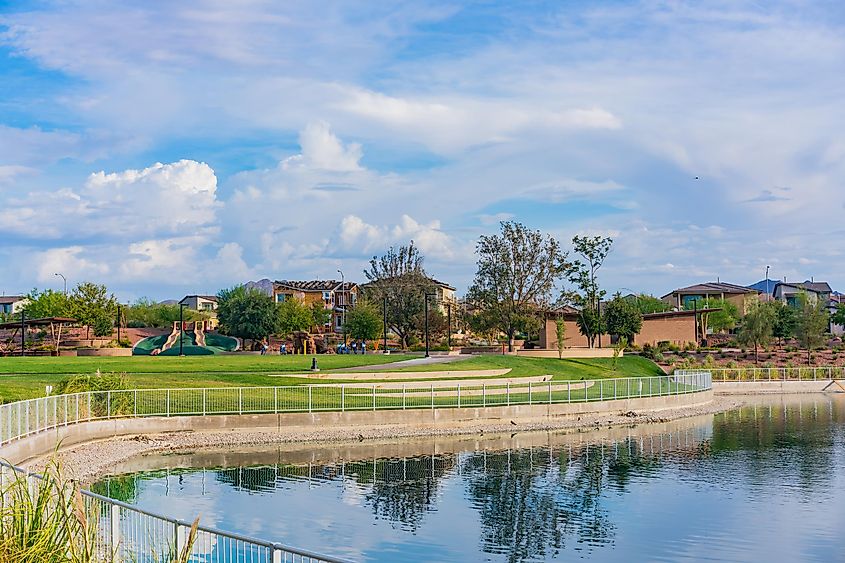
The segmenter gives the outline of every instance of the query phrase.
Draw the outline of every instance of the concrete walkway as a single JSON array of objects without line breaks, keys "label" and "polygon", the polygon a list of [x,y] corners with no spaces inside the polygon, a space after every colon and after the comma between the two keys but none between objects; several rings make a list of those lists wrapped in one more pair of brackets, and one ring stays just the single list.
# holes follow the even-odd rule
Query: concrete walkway
[{"label": "concrete walkway", "polygon": [[360,366],[348,368],[344,368],[344,371],[363,371],[367,372],[380,371],[389,371],[422,365],[443,364],[467,360],[473,357],[472,355],[435,355],[427,358],[423,357],[375,365]]}]

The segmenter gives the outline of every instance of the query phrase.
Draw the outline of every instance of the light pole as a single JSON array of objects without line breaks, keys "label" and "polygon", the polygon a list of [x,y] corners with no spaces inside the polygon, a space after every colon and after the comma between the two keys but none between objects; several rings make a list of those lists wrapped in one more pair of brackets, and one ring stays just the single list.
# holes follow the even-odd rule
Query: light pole
[{"label": "light pole", "polygon": [[63,274],[59,273],[56,273],[53,275],[61,277],[63,279],[64,287],[64,294],[66,297],[67,293],[67,280],[65,276]]},{"label": "light pole", "polygon": [[768,264],[766,267],[765,282],[766,280],[766,299],[767,303],[770,299],[769,284],[769,271],[770,267]]},{"label": "light pole", "polygon": [[[341,317],[342,331],[343,341],[346,345],[345,320],[345,313],[346,309],[345,302],[345,296],[342,300],[341,311]],[[345,280],[344,274],[342,270],[338,269],[337,271],[341,276],[341,296],[344,296]]]},{"label": "light pole", "polygon": [[426,358],[430,357],[429,325],[429,297],[435,295],[426,292],[424,295],[424,305],[425,327],[425,356]]},{"label": "light pole", "polygon": [[452,327],[451,320],[452,302],[448,300],[447,305],[447,347],[450,353],[451,351],[451,335]]},{"label": "light pole", "polygon": [[183,313],[185,305],[186,304],[180,303],[180,323],[179,327],[180,357],[184,356],[183,349],[183,336],[184,326]]},{"label": "light pole", "polygon": [[388,296],[384,295],[383,300],[383,353],[388,354],[389,352],[387,346],[387,297]]},{"label": "light pole", "polygon": [[121,324],[121,306],[119,302],[117,304],[117,339],[118,347],[120,347],[121,333],[120,334]]}]

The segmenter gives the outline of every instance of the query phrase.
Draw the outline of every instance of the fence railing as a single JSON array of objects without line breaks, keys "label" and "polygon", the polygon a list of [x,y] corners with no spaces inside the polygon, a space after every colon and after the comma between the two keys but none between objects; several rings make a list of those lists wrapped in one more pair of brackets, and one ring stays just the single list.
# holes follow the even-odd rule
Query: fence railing
[{"label": "fence railing", "polygon": [[711,385],[710,371],[680,371],[666,376],[519,383],[486,381],[475,384],[451,384],[447,381],[427,384],[358,384],[269,387],[242,387],[121,390],[77,393],[44,397],[0,405],[0,445],[43,431],[87,421],[118,418],[258,414],[303,413],[334,411],[349,411],[483,407],[587,402],[691,393],[709,389]]},{"label": "fence railing", "polygon": [[[191,416],[237,414],[266,414],[411,409],[458,408],[587,402],[688,394],[712,389],[710,371],[681,371],[665,376],[545,382],[454,384],[435,382],[422,386],[416,382],[403,385],[378,383],[370,384],[168,389],[146,389],[87,392],[50,396],[0,405],[0,446],[34,434],[89,421],[121,418]],[[114,554],[118,561],[144,562],[162,560],[161,554],[174,553],[184,546],[192,523],[148,511],[84,490],[86,506],[94,508],[101,525],[98,541],[103,552]],[[338,562],[342,560],[279,544],[200,526],[192,551],[192,561],[208,563],[239,563],[245,561],[260,563]],[[32,481],[39,476],[0,462],[0,484],[8,479],[9,471],[17,473]]]},{"label": "fence railing", "polygon": [[[187,546],[193,523],[176,519],[149,511],[85,490],[81,490],[86,516],[97,524],[95,549],[103,561],[143,563],[157,563],[171,560]],[[346,560],[318,554],[305,550],[219,530],[199,525],[190,552],[190,563],[253,563],[344,563]],[[55,504],[48,509],[58,509],[58,503],[64,502],[70,491],[42,490],[43,481],[40,475],[0,461],[0,490],[6,492],[16,479],[21,481],[20,486],[27,486],[31,495],[55,494]]]},{"label": "fence railing", "polygon": [[845,366],[804,366],[802,367],[746,367],[724,368],[707,368],[712,374],[712,380],[716,382],[745,381],[803,381],[845,379]]}]

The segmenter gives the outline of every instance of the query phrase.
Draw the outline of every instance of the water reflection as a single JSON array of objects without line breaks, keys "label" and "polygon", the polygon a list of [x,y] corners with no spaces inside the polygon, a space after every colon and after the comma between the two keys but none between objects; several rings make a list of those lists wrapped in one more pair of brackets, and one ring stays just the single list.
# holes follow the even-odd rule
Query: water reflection
[{"label": "water reflection", "polygon": [[[138,459],[118,471],[156,467],[168,469],[138,471],[105,479],[95,485],[98,492],[187,519],[194,514],[173,512],[203,507],[218,527],[356,559],[391,561],[400,556],[407,560],[486,560],[519,562],[561,559],[578,554],[601,560],[698,560],[703,558],[745,560],[792,555],[794,559],[835,559],[840,554],[836,529],[845,523],[844,495],[836,484],[845,479],[842,468],[845,405],[839,397],[768,398],[753,406],[719,415],[660,425],[570,434],[547,433],[358,445],[316,449],[300,446],[232,452],[204,452]],[[205,499],[203,503],[172,503],[176,500]],[[789,526],[788,545],[784,545],[783,526]]]}]

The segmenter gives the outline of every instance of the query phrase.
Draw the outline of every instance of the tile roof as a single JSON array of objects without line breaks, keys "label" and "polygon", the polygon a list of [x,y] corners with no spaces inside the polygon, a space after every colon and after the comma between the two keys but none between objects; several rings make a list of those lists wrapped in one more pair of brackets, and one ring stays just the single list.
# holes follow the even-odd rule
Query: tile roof
[{"label": "tile roof", "polygon": [[806,281],[802,283],[794,283],[778,282],[774,287],[783,286],[812,291],[816,293],[832,293],[832,289],[827,282],[814,282]]},{"label": "tile roof", "polygon": [[358,286],[355,282],[345,282],[341,288],[341,281],[335,280],[316,280],[304,281],[278,280],[274,282],[274,286],[308,292],[311,291],[350,291]]},{"label": "tile roof", "polygon": [[0,304],[13,304],[20,301],[27,299],[25,296],[0,296]]},{"label": "tile roof", "polygon": [[737,294],[743,294],[760,293],[757,290],[734,284],[723,282],[708,282],[677,289],[663,296],[664,298],[676,293],[681,294],[714,293]]},{"label": "tile roof", "polygon": [[180,299],[180,303],[190,298],[194,298],[194,297],[211,301],[216,302],[218,301],[218,297],[215,295],[186,295],[181,301]]}]

